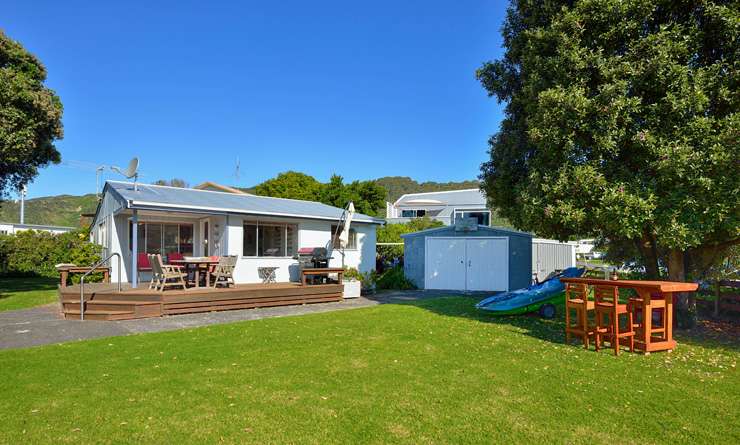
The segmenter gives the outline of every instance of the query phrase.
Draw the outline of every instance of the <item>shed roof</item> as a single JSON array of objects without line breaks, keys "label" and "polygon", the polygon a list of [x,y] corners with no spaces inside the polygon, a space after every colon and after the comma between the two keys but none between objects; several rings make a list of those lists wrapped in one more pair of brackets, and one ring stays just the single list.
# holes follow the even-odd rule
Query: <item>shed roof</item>
[{"label": "shed roof", "polygon": [[[104,193],[111,191],[125,201],[127,208],[138,209],[151,209],[177,211],[194,211],[205,212],[278,216],[333,220],[337,220],[341,217],[343,209],[317,202],[212,191],[145,184],[138,184],[135,191],[133,182],[107,181],[105,186]],[[382,224],[384,220],[357,213],[353,217],[354,222]]]},{"label": "shed roof", "polygon": [[[401,235],[402,238],[409,238],[419,236],[439,235],[443,235],[448,232],[455,232],[455,226],[453,225],[441,227],[423,230],[421,231],[404,234]],[[495,233],[499,233],[503,232],[511,235],[532,238],[533,236],[531,233],[519,231],[511,229],[499,227],[492,227],[481,225],[479,225],[477,230],[480,231]]]}]

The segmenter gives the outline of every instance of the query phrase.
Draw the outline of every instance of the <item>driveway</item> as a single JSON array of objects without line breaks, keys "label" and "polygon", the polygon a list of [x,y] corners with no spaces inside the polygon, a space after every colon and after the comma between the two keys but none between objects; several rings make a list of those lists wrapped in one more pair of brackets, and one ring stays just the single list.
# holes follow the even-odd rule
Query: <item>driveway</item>
[{"label": "driveway", "polygon": [[106,337],[174,330],[265,318],[292,316],[368,307],[384,303],[410,301],[453,294],[451,292],[429,291],[388,291],[367,298],[363,297],[345,300],[341,302],[277,307],[201,313],[122,321],[83,321],[63,319],[57,303],[28,309],[0,312],[0,349],[22,348],[35,346]]}]

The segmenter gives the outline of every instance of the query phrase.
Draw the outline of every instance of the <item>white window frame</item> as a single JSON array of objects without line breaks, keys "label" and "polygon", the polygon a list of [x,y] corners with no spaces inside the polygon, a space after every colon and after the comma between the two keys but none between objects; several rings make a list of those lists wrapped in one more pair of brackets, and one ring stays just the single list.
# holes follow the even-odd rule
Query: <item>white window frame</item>
[{"label": "white window frame", "polygon": [[[139,220],[137,224],[142,225],[152,224],[167,225],[178,225],[177,246],[177,252],[181,254],[180,231],[180,226],[185,225],[189,225],[193,228],[191,230],[193,242],[193,256],[195,253],[195,222],[189,222],[161,221],[153,220]],[[131,252],[133,248],[132,243],[132,226],[133,222],[130,218],[128,221],[128,249]],[[146,252],[148,234],[148,230],[144,230],[143,245],[137,245],[138,253],[142,253]],[[161,248],[164,248],[164,228],[162,228],[160,239]]]},{"label": "white window frame", "polygon": [[[291,226],[295,228],[295,250],[297,251],[300,244],[300,231],[298,223],[291,222],[271,221],[249,220],[242,220],[242,246],[241,258],[259,259],[280,259],[293,258],[293,255],[288,255],[287,230],[288,226]],[[259,245],[260,227],[262,226],[279,226],[283,227],[283,234],[285,241],[285,249],[282,256],[259,256]],[[256,227],[255,251],[256,255],[244,255],[244,225],[255,225]]]},{"label": "white window frame", "polygon": [[414,215],[409,217],[409,216],[400,216],[403,218],[418,218],[421,216],[418,216],[418,211],[424,211],[425,215],[421,215],[424,216],[428,216],[429,214],[429,210],[424,208],[415,208],[411,209],[407,208],[405,209],[401,209],[401,215],[403,215],[404,210],[405,211],[410,211],[414,212]]},{"label": "white window frame", "polygon": [[457,209],[457,208],[453,210],[452,217],[452,225],[457,221],[458,213],[462,214],[463,213],[487,213],[489,221],[488,222],[488,227],[492,226],[491,225],[492,219],[492,213],[490,209]]},{"label": "white window frame", "polygon": [[[355,229],[350,226],[350,232],[349,239],[352,240],[352,235],[354,232],[355,247],[347,247],[342,250],[349,251],[357,251],[360,249],[359,246],[360,245],[358,236],[359,234],[356,229]],[[335,224],[330,225],[330,230],[331,242],[334,243],[334,235],[335,231],[339,226]],[[339,249],[339,247],[335,246],[332,243],[333,249]],[[338,237],[341,232],[337,233]]]}]

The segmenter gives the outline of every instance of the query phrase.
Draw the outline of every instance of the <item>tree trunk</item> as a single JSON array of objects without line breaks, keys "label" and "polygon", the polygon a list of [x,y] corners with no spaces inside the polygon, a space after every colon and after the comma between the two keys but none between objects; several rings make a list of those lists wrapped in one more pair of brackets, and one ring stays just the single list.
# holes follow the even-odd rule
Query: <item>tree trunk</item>
[{"label": "tree trunk", "polygon": [[645,266],[647,278],[649,279],[656,280],[660,278],[660,274],[658,264],[658,259],[657,250],[650,237],[647,233],[643,238],[635,241],[638,249],[643,259],[643,262]]},{"label": "tree trunk", "polygon": [[[679,327],[687,329],[692,328],[696,323],[696,313],[695,300],[692,298],[690,302],[687,293],[677,293],[677,313],[675,319]],[[675,281],[682,282],[686,280],[685,261],[685,252],[677,249],[670,249],[668,256],[668,276],[670,281]]]}]

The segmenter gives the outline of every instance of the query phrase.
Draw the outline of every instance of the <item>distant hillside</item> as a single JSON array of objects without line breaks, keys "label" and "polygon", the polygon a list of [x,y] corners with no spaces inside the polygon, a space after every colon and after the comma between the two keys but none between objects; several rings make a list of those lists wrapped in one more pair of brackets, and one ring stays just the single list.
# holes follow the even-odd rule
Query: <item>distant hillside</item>
[{"label": "distant hillside", "polygon": [[376,179],[375,182],[384,187],[388,192],[387,199],[390,203],[396,201],[402,194],[455,190],[479,188],[479,182],[475,180],[464,181],[460,182],[448,182],[444,183],[428,181],[420,183],[408,177],[393,176],[395,177],[384,177]]},{"label": "distant hillside", "polygon": [[[40,224],[57,225],[78,227],[81,213],[93,213],[97,205],[97,200],[94,194],[81,196],[61,195],[31,199],[26,201],[25,222],[29,224]],[[387,200],[393,202],[403,194],[412,193],[478,188],[479,184],[476,180],[457,182],[424,182],[420,183],[408,177],[383,177],[375,180],[376,183],[384,187],[387,191]],[[0,205],[0,222],[19,222],[19,204],[12,201],[3,201]],[[254,187],[241,188],[249,193],[254,193]]]},{"label": "distant hillside", "polygon": [[[82,196],[62,195],[38,198],[26,200],[25,207],[25,224],[40,224],[79,227],[80,213],[93,213],[97,206],[97,199],[94,193]],[[0,205],[0,221],[19,223],[20,211],[20,204],[12,201],[2,201]]]}]

